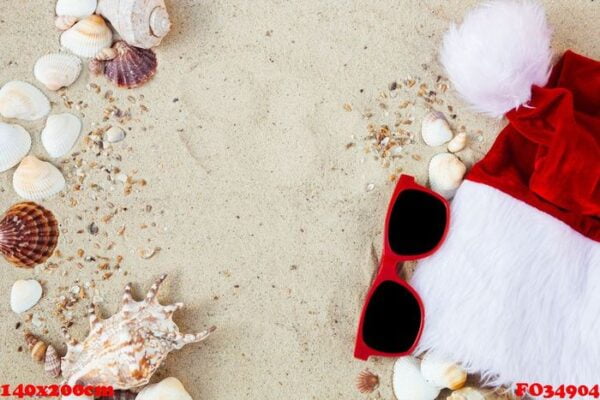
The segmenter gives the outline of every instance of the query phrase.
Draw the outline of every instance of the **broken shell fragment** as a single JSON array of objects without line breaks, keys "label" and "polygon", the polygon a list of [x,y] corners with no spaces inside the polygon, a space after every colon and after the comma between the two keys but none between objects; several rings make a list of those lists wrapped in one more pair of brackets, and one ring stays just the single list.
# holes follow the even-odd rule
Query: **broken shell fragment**
[{"label": "broken shell fragment", "polygon": [[453,390],[459,389],[465,385],[467,378],[467,372],[457,364],[444,360],[429,353],[426,354],[421,363],[421,372],[426,381],[437,387],[447,388]]},{"label": "broken shell fragment", "polygon": [[126,134],[122,128],[115,126],[113,126],[107,130],[104,136],[105,136],[105,140],[110,143],[116,143],[121,141],[125,139]]},{"label": "broken shell fragment", "polygon": [[14,80],[6,83],[0,90],[0,114],[6,118],[15,118],[29,121],[33,121],[42,118],[50,112],[50,103],[46,96],[36,87],[26,82]]},{"label": "broken shell fragment", "polygon": [[31,280],[19,280],[14,283],[11,290],[10,303],[12,311],[16,313],[22,313],[34,307],[39,301],[41,299],[43,290],[39,282],[33,279]]},{"label": "broken shell fragment", "polygon": [[70,28],[76,23],[78,19],[77,17],[69,16],[57,16],[55,20],[55,26],[58,30],[63,31],[64,31]]},{"label": "broken shell fragment", "polygon": [[21,162],[17,168],[13,176],[13,187],[16,193],[23,198],[29,200],[39,200],[48,198],[60,192],[65,186],[65,180],[60,170],[48,162],[43,161],[34,156],[27,156]]},{"label": "broken shell fragment", "polygon": [[0,122],[0,172],[6,171],[19,163],[28,153],[31,147],[31,138],[28,132],[22,127],[18,125],[8,124]]},{"label": "broken shell fragment", "polygon": [[146,386],[137,396],[135,400],[162,400],[166,399],[173,400],[192,400],[192,398],[178,379],[171,377],[165,379],[158,383]]},{"label": "broken shell fragment", "polygon": [[408,356],[399,358],[394,365],[392,382],[393,390],[397,400],[433,400],[438,396],[440,389],[428,383],[421,374],[419,366],[419,361],[413,357]]},{"label": "broken shell fragment", "polygon": [[98,76],[104,73],[105,63],[105,62],[94,58],[89,61],[88,68],[90,72],[93,76]]},{"label": "broken shell fragment", "polygon": [[78,57],[71,55],[62,53],[46,54],[38,59],[34,67],[34,74],[35,78],[50,90],[54,91],[63,87],[67,87],[76,81],[80,74],[82,68],[81,61]]},{"label": "broken shell fragment", "polygon": [[24,334],[25,342],[26,342],[32,358],[35,362],[44,363],[47,346],[47,344],[42,341],[34,335],[28,332]]},{"label": "broken shell fragment", "polygon": [[61,45],[69,50],[76,55],[87,58],[95,57],[98,52],[107,47],[110,47],[112,43],[112,32],[105,22],[103,18],[97,15],[92,15],[78,22],[73,26],[61,34],[60,41]]},{"label": "broken shell fragment", "polygon": [[486,396],[480,391],[474,388],[470,387],[466,387],[459,390],[455,391],[449,396],[448,395],[447,400],[486,400]]},{"label": "broken shell fragment", "polygon": [[428,145],[433,147],[441,145],[451,140],[453,136],[452,131],[443,113],[436,111],[431,111],[423,118],[421,130],[423,141]]},{"label": "broken shell fragment", "polygon": [[429,181],[431,189],[435,191],[447,199],[451,199],[460,185],[466,172],[466,166],[454,154],[448,153],[441,153],[432,157],[429,166]]},{"label": "broken shell fragment", "polygon": [[129,45],[123,41],[119,41],[115,43],[114,49],[118,52],[115,58],[105,62],[104,73],[108,79],[118,86],[125,88],[133,88],[141,86],[150,80],[156,72],[157,68],[157,60],[154,51],[150,49],[137,48]]},{"label": "broken shell fragment", "polygon": [[77,140],[81,130],[82,124],[78,116],[68,113],[50,115],[47,119],[46,125],[41,134],[41,140],[44,147],[50,156],[54,158],[62,157],[70,152]]},{"label": "broken shell fragment", "polygon": [[70,16],[74,17],[81,18],[87,17],[91,15],[95,12],[97,5],[97,0],[58,0],[56,4],[56,16]]},{"label": "broken shell fragment", "polygon": [[51,345],[49,345],[46,351],[45,359],[44,364],[44,369],[47,374],[48,375],[53,378],[58,378],[61,374],[61,360],[55,348]]},{"label": "broken shell fragment", "polygon": [[448,151],[454,153],[458,152],[462,150],[466,147],[467,140],[467,136],[465,132],[459,132],[448,144]]}]

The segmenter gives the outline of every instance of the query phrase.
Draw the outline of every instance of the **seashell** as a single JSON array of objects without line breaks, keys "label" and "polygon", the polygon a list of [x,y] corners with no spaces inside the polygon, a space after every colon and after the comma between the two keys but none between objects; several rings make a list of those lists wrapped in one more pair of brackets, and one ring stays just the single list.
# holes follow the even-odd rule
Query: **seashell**
[{"label": "seashell", "polygon": [[157,68],[157,61],[155,53],[150,49],[144,49],[133,47],[122,41],[117,41],[114,47],[117,52],[117,56],[113,59],[106,62],[104,72],[107,78],[119,87],[130,88],[138,87],[149,81],[156,72]]},{"label": "seashell", "polygon": [[55,27],[61,31],[64,31],[70,28],[78,21],[78,17],[68,16],[57,16],[55,20]]},{"label": "seashell", "polygon": [[452,130],[442,112],[434,111],[430,111],[423,119],[421,129],[421,134],[424,141],[427,145],[435,147],[435,146],[439,146],[451,140],[453,136]]},{"label": "seashell", "polygon": [[95,76],[98,76],[104,73],[105,66],[105,62],[94,58],[89,61],[88,68],[91,74]]},{"label": "seashell", "polygon": [[106,61],[114,59],[117,55],[117,49],[113,48],[108,47],[108,48],[103,49],[99,52],[96,54],[95,59],[99,60],[100,61]]},{"label": "seashell", "polygon": [[448,151],[454,153],[458,152],[464,149],[466,145],[467,141],[467,136],[465,132],[459,132],[448,144]]},{"label": "seashell", "polygon": [[372,393],[379,385],[379,377],[373,373],[368,370],[363,370],[358,376],[356,382],[357,389],[362,393]]},{"label": "seashell", "polygon": [[89,308],[90,332],[87,338],[81,343],[75,341],[63,330],[68,343],[66,356],[62,360],[62,372],[67,384],[112,386],[116,390],[126,390],[146,385],[152,376],[170,352],[176,349],[180,349],[187,344],[199,342],[207,338],[215,329],[214,327],[197,334],[181,334],[178,327],[172,320],[173,313],[183,307],[182,303],[164,306],[160,305],[156,297],[160,286],[167,276],[163,274],[153,285],[143,301],[137,302],[131,297],[131,284],[126,285],[121,311],[109,318],[101,321],[96,315],[94,304]]},{"label": "seashell", "polygon": [[33,360],[39,363],[43,363],[45,359],[46,350],[48,345],[42,341],[34,335],[27,331],[24,335],[27,345]]},{"label": "seashell", "polygon": [[437,387],[447,388],[453,390],[459,389],[465,385],[467,378],[467,374],[465,370],[456,364],[442,359],[428,353],[426,354],[421,363],[421,372],[426,381]]},{"label": "seashell", "polygon": [[136,400],[162,400],[166,399],[173,400],[192,400],[192,398],[178,379],[171,377],[165,379],[158,383],[146,386],[137,396]]},{"label": "seashell", "polygon": [[18,125],[8,124],[0,122],[0,172],[3,172],[11,168],[16,165],[26,156],[30,149],[31,145],[31,138],[28,132],[22,127]]},{"label": "seashell", "polygon": [[47,349],[45,357],[44,366],[45,371],[50,377],[54,378],[58,378],[61,374],[61,360],[55,348],[50,344]]},{"label": "seashell", "polygon": [[408,356],[399,358],[394,365],[392,382],[393,390],[397,400],[435,400],[439,393],[440,389],[428,383],[421,374],[418,360],[413,357]]},{"label": "seashell", "polygon": [[431,189],[435,191],[447,199],[451,199],[460,185],[466,172],[466,167],[454,154],[448,153],[441,153],[432,157],[429,166],[429,181]]},{"label": "seashell", "polygon": [[34,67],[34,74],[35,78],[50,90],[54,91],[63,87],[67,87],[76,81],[82,70],[81,61],[78,57],[71,55],[62,53],[46,54],[38,59]]},{"label": "seashell", "polygon": [[31,280],[19,280],[14,283],[11,290],[11,294],[10,303],[12,311],[16,313],[22,313],[34,307],[39,301],[41,299],[43,290],[39,282],[33,279]]},{"label": "seashell", "polygon": [[480,391],[474,388],[470,387],[466,387],[459,390],[455,391],[449,396],[448,395],[447,400],[485,400],[486,396]]},{"label": "seashell", "polygon": [[57,244],[59,236],[58,223],[52,212],[37,204],[29,202],[15,204],[8,209],[0,222],[0,251],[9,262],[18,267],[30,268],[45,261],[52,255]]},{"label": "seashell", "polygon": [[50,115],[47,119],[45,128],[41,131],[41,140],[44,147],[51,157],[56,158],[66,155],[73,147],[79,136],[81,130],[82,124],[78,117],[69,113],[64,113],[60,114]]},{"label": "seashell", "polygon": [[95,12],[97,5],[97,0],[58,0],[56,4],[56,16],[71,16],[79,18],[84,18],[90,16]]},{"label": "seashell", "polygon": [[138,393],[133,392],[126,390],[125,391],[121,390],[115,390],[112,396],[102,397],[95,398],[98,400],[135,400],[138,394]]},{"label": "seashell", "polygon": [[133,46],[148,49],[159,45],[162,39],[167,35],[171,28],[171,24],[164,0],[99,0],[97,9],[97,13],[105,17],[112,25],[124,41]]},{"label": "seashell", "polygon": [[104,48],[112,46],[112,32],[105,22],[103,18],[97,15],[93,15],[79,21],[73,26],[61,34],[60,41],[61,45],[77,55],[83,57],[89,58],[93,57]]},{"label": "seashell", "polygon": [[26,82],[14,80],[6,83],[0,90],[0,114],[6,118],[14,118],[31,121],[42,118],[50,112],[50,103],[46,96],[36,87]]},{"label": "seashell", "polygon": [[106,131],[104,136],[106,141],[110,143],[116,143],[121,141],[125,139],[126,134],[122,128],[115,126],[113,126]]},{"label": "seashell", "polygon": [[92,396],[88,396],[84,395],[80,396],[75,395],[71,394],[73,395],[63,396],[60,398],[63,400],[93,400],[96,399]]},{"label": "seashell", "polygon": [[13,188],[18,195],[27,200],[39,200],[48,198],[60,192],[65,186],[65,180],[61,172],[53,165],[47,162],[40,160],[34,156],[27,156],[21,162],[17,168],[13,176]]}]

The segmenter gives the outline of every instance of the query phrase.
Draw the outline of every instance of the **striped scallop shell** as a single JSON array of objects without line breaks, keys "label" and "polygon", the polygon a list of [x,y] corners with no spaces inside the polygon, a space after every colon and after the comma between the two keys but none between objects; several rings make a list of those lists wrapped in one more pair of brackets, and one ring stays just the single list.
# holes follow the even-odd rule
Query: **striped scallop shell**
[{"label": "striped scallop shell", "polygon": [[91,15],[95,12],[97,5],[97,0],[58,0],[56,4],[56,16],[70,16],[74,17],[81,18],[87,17]]},{"label": "striped scallop shell", "polygon": [[16,80],[7,82],[0,90],[0,114],[6,118],[15,118],[24,120],[33,121],[42,118],[50,112],[50,103],[46,96],[36,87],[26,82]]},{"label": "striped scallop shell", "polygon": [[52,212],[37,204],[31,202],[17,203],[9,208],[0,221],[0,251],[9,262],[18,267],[31,268],[38,264],[45,262],[52,254],[58,242],[59,234],[58,223]]},{"label": "striped scallop shell", "polygon": [[54,91],[63,87],[67,87],[76,81],[80,74],[82,69],[82,65],[81,60],[77,57],[69,54],[61,53],[55,53],[42,56],[37,61],[34,67],[34,77],[47,88]]},{"label": "striped scallop shell", "polygon": [[62,33],[60,40],[61,45],[80,57],[92,58],[103,49],[112,45],[112,33],[103,18],[97,15],[92,15],[78,22],[72,27]]},{"label": "striped scallop shell", "polygon": [[18,195],[27,200],[39,200],[48,198],[60,192],[65,186],[66,182],[60,170],[50,163],[40,160],[34,156],[27,156],[21,162],[17,168],[13,176],[13,188]]},{"label": "striped scallop shell", "polygon": [[28,132],[22,127],[18,125],[8,124],[0,122],[0,172],[6,171],[16,165],[26,156],[30,149],[31,145],[31,138]]},{"label": "striped scallop shell", "polygon": [[78,139],[82,126],[81,120],[75,115],[68,113],[50,115],[47,119],[46,125],[41,134],[41,140],[44,147],[50,156],[54,158],[61,157],[69,153]]},{"label": "striped scallop shell", "polygon": [[138,87],[149,81],[156,72],[157,68],[157,61],[155,53],[150,49],[144,49],[131,46],[123,41],[117,41],[114,46],[117,51],[116,57],[105,62],[104,73],[106,77],[119,87],[128,88]]}]

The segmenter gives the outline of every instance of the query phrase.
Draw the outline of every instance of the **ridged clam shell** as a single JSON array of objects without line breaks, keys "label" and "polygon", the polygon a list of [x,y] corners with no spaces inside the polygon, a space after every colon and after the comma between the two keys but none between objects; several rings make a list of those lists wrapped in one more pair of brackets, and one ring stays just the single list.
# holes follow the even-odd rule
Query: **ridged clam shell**
[{"label": "ridged clam shell", "polygon": [[448,153],[441,153],[432,157],[429,166],[429,181],[431,189],[438,193],[447,199],[451,199],[460,185],[466,172],[466,166],[454,154]]},{"label": "ridged clam shell", "polygon": [[434,111],[430,111],[423,119],[421,128],[421,132],[423,140],[427,145],[435,147],[435,146],[439,146],[451,140],[453,136],[452,130],[442,112]]},{"label": "ridged clam shell", "polygon": [[192,398],[178,379],[171,377],[165,379],[158,383],[146,386],[137,396],[136,400],[162,400],[166,399],[173,400],[192,400]]},{"label": "ridged clam shell", "polygon": [[119,87],[130,88],[138,87],[149,81],[156,72],[157,68],[157,61],[155,53],[150,49],[143,49],[134,47],[129,45],[123,41],[117,41],[114,47],[117,51],[117,55],[113,60],[106,61],[104,71],[107,78]]},{"label": "ridged clam shell", "polygon": [[435,400],[441,390],[433,386],[426,381],[421,374],[418,360],[413,357],[408,356],[399,358],[394,365],[392,384],[393,390],[397,400]]},{"label": "ridged clam shell", "polygon": [[56,16],[71,16],[79,18],[87,17],[91,15],[95,12],[97,5],[97,0],[58,0],[56,4]]},{"label": "ridged clam shell", "polygon": [[28,132],[22,127],[18,125],[8,124],[0,122],[0,172],[6,171],[19,163],[28,153],[31,147],[31,138]]},{"label": "ridged clam shell", "polygon": [[112,45],[112,32],[105,22],[103,18],[97,15],[92,15],[78,22],[72,27],[62,33],[60,40],[61,45],[75,54],[82,57],[91,58],[103,49]]},{"label": "ridged clam shell", "polygon": [[45,128],[41,131],[41,140],[44,147],[50,156],[54,158],[62,157],[70,152],[77,140],[81,131],[82,123],[78,117],[69,113],[50,115],[47,119]]},{"label": "ridged clam shell", "polygon": [[480,391],[474,388],[470,387],[466,387],[459,390],[455,391],[449,396],[448,395],[447,400],[486,400],[486,396]]},{"label": "ridged clam shell", "polygon": [[421,372],[426,381],[437,387],[447,388],[453,390],[459,389],[465,385],[467,378],[467,374],[465,370],[456,364],[427,353],[421,363]]},{"label": "ridged clam shell", "polygon": [[0,90],[0,114],[6,118],[14,118],[31,121],[42,118],[50,112],[50,103],[46,96],[36,87],[26,82],[14,80],[6,83]]},{"label": "ridged clam shell", "polygon": [[61,53],[54,53],[45,55],[38,59],[34,67],[34,74],[35,78],[50,90],[56,91],[62,87],[67,87],[76,81],[80,74],[82,69],[82,65],[81,60],[77,57],[72,55]]},{"label": "ridged clam shell", "polygon": [[459,132],[448,144],[448,151],[454,153],[458,152],[462,150],[466,147],[467,140],[467,136],[465,132]]},{"label": "ridged clam shell", "polygon": [[53,253],[57,245],[59,236],[58,223],[52,212],[37,204],[29,202],[22,202],[14,205],[7,210],[0,222],[0,251],[9,262],[17,267],[30,268],[47,260]]},{"label": "ridged clam shell", "polygon": [[58,378],[61,374],[61,360],[55,348],[51,345],[49,345],[46,352],[44,364],[44,369],[47,375],[53,378]]},{"label": "ridged clam shell", "polygon": [[40,160],[34,156],[27,156],[21,162],[17,168],[13,176],[13,187],[16,193],[21,197],[28,200],[39,200],[48,198],[60,192],[65,186],[65,180],[60,170],[50,163]]},{"label": "ridged clam shell", "polygon": [[14,283],[11,289],[10,303],[12,311],[16,313],[22,313],[32,308],[38,303],[42,296],[43,291],[40,283],[36,280],[30,279],[32,280],[19,280]]}]

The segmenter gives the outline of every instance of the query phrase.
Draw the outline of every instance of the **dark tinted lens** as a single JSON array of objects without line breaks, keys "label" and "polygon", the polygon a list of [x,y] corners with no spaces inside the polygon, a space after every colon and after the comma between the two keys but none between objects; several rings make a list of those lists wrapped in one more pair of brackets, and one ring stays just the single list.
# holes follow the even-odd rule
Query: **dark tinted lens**
[{"label": "dark tinted lens", "polygon": [[395,253],[403,255],[414,255],[426,253],[434,248],[441,241],[446,225],[446,209],[441,200],[427,193],[417,190],[405,190],[400,193],[392,209],[388,230],[390,246]]},{"label": "dark tinted lens", "polygon": [[405,288],[397,283],[390,281],[384,281],[376,290],[372,297],[365,313],[363,328],[363,339],[367,345],[376,350],[389,353],[399,353],[408,351],[416,341],[421,324],[421,311],[416,298]]}]

